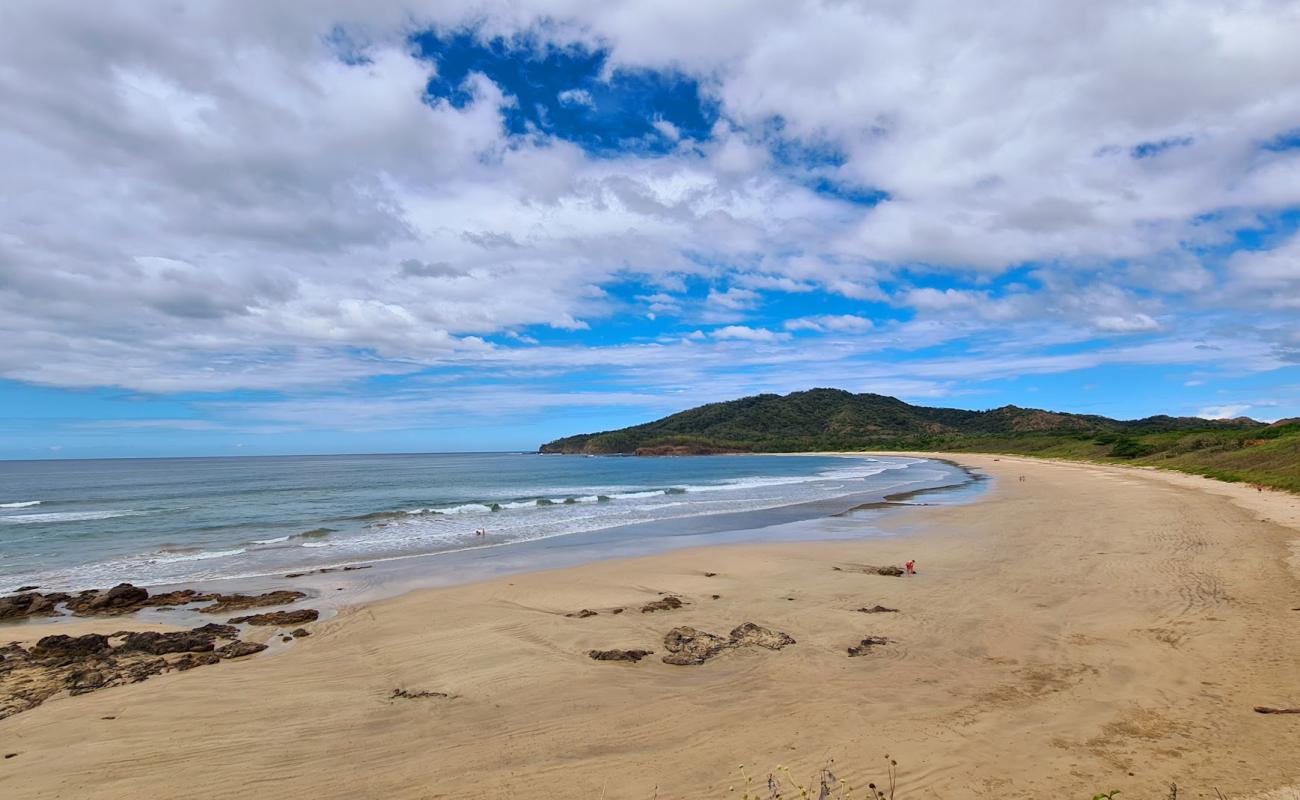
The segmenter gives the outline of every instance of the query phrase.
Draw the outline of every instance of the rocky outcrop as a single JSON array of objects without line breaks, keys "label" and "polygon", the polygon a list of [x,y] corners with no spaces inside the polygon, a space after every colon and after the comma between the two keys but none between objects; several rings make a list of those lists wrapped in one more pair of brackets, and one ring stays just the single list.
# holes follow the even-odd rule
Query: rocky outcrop
[{"label": "rocky outcrop", "polygon": [[197,609],[202,613],[225,613],[256,608],[289,604],[307,596],[304,592],[288,590],[278,590],[257,595],[233,594],[229,595],[219,594],[213,596],[214,604]]},{"label": "rocky outcrop", "polygon": [[611,649],[607,650],[588,650],[588,655],[591,659],[599,661],[615,661],[636,663],[647,656],[653,654],[653,651],[638,649]]},{"label": "rocky outcrop", "polygon": [[665,648],[670,652],[662,658],[664,663],[674,665],[698,665],[728,650],[746,647],[759,647],[771,650],[779,650],[797,642],[787,634],[747,622],[733,629],[727,638],[704,632],[689,626],[681,626],[669,631],[664,640]]},{"label": "rocky outcrop", "polygon": [[296,625],[317,620],[319,615],[319,611],[312,609],[301,609],[292,611],[281,611],[237,617],[227,620],[231,624],[248,624],[258,626],[281,626]]},{"label": "rocky outcrop", "polygon": [[264,645],[235,640],[217,648],[217,640],[232,640],[239,630],[227,625],[209,624],[189,631],[167,632],[148,631],[140,632],[123,631],[107,636],[95,633],[76,636],[57,634],[43,637],[28,649],[15,643],[0,647],[0,719],[37,706],[49,698],[60,694],[79,695],[105,688],[137,682],[169,670],[181,671],[216,663],[223,658],[237,658],[266,649]]},{"label": "rocky outcrop", "polygon": [[186,589],[151,595],[144,601],[144,606],[170,606],[183,605],[193,602],[207,601],[215,599],[217,595],[210,593],[201,593],[194,590]]}]

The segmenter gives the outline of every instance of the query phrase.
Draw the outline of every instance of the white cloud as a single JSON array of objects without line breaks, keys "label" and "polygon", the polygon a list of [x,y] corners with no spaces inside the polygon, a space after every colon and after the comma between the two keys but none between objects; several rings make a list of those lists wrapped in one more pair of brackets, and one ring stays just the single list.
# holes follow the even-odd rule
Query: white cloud
[{"label": "white cloud", "polygon": [[1149,315],[1139,313],[1128,316],[1107,316],[1097,317],[1094,321],[1095,326],[1102,331],[1126,333],[1131,332],[1142,332],[1155,330],[1160,327],[1159,323]]},{"label": "white cloud", "polygon": [[723,340],[736,340],[758,342],[776,342],[788,338],[788,334],[777,333],[763,328],[755,328],[739,325],[729,325],[712,331],[713,338]]},{"label": "white cloud", "polygon": [[821,332],[833,331],[838,332],[863,332],[874,328],[871,319],[859,316],[847,315],[828,315],[805,317],[787,320],[784,324],[785,330],[796,331],[803,330]]},{"label": "white cloud", "polygon": [[[765,342],[769,360],[787,337],[752,319],[772,294],[835,293],[837,302],[889,303],[911,321],[876,326],[871,337],[834,337],[820,356],[837,365],[878,351],[979,338],[1018,370],[1058,369],[1081,363],[1217,363],[1242,351],[1191,351],[1188,342],[1207,330],[1245,348],[1253,369],[1296,363],[1293,312],[1300,302],[1300,239],[1287,238],[1218,265],[1200,263],[1182,245],[1227,244],[1230,231],[1300,204],[1300,151],[1258,148],[1300,118],[1300,53],[1287,34],[1300,24],[1300,3],[1192,4],[1155,0],[1052,6],[1019,2],[997,9],[936,0],[890,5],[796,2],[737,7],[713,3],[331,1],[310,6],[17,3],[0,31],[0,148],[7,196],[0,220],[0,377],[57,386],[117,385],[150,392],[292,389],[512,360],[511,348],[561,364],[602,363],[628,353],[594,347],[548,350],[521,337],[508,349],[487,342],[532,326],[579,332],[631,306],[601,289],[632,278],[647,285],[636,314],[655,314],[667,338],[695,337],[671,350],[684,381],[739,350],[670,327],[701,304],[683,299],[688,285],[714,285],[692,325],[722,325],[712,339]],[[451,31],[472,22],[485,33],[609,47],[612,70],[672,68],[697,79],[721,115],[708,142],[683,141],[664,157],[588,153],[543,133],[509,136],[501,115],[517,101],[482,74],[470,75],[461,107],[425,96],[436,63],[413,56],[407,36],[430,23]],[[1163,349],[1105,351],[1068,361],[1029,350],[1097,332],[1155,332]],[[869,330],[866,315],[798,316],[785,329],[830,334]],[[820,179],[890,193],[888,202],[860,207],[808,189]],[[921,364],[916,392],[943,391],[944,381],[980,377],[950,361]],[[1040,262],[1023,285],[993,287],[986,279],[1031,260]],[[1133,146],[1177,137],[1191,140],[1154,158],[1133,159]],[[803,335],[780,355],[766,386],[817,337]],[[825,164],[775,156],[803,146],[837,154]],[[557,102],[590,107],[589,91],[559,91]],[[340,30],[360,57],[340,60]],[[683,132],[659,118],[658,132],[675,141]]]},{"label": "white cloud", "polygon": [[595,108],[595,101],[591,94],[587,90],[581,89],[569,89],[559,92],[557,98],[561,104],[573,106],[574,105],[585,106]]},{"label": "white cloud", "polygon": [[1198,411],[1196,416],[1207,419],[1231,419],[1242,415],[1252,407],[1248,404],[1226,404],[1228,405],[1212,406],[1203,408]]}]

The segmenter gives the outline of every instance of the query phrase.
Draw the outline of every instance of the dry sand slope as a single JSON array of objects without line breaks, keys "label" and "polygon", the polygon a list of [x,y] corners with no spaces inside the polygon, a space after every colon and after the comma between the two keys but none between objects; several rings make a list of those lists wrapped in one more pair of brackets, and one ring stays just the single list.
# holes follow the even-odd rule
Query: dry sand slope
[{"label": "dry sand slope", "polygon": [[[900,797],[1090,797],[1093,790],[1123,789],[1123,799],[1165,797],[1170,780],[1183,787],[1178,797],[1258,797],[1300,782],[1300,716],[1255,715],[1253,705],[1300,706],[1300,597],[1300,582],[1286,563],[1300,512],[1296,498],[1178,476],[965,455],[956,458],[998,476],[996,490],[977,504],[903,512],[889,523],[916,534],[892,540],[715,548],[527,575],[446,590],[425,591],[345,613],[283,652],[51,703],[0,722],[0,778],[0,798],[281,797],[294,798],[652,798],[724,797],[742,761],[756,774],[781,763],[804,775],[833,757],[837,774],[859,785],[879,777],[886,751],[900,761]],[[729,651],[698,667],[663,664],[663,634],[677,625],[723,634],[747,620],[791,634],[798,642],[777,652],[754,647]],[[636,664],[590,661],[587,649],[645,648],[657,653]],[[912,579],[865,575],[852,565],[901,563],[915,557],[921,573]],[[680,609],[641,614],[637,608],[667,592],[687,600]],[[891,641],[851,659],[845,649],[871,634]],[[395,689],[451,693],[455,697],[391,698]],[[863,614],[854,609],[880,603],[900,613]],[[586,619],[564,616],[583,608],[600,612]]]}]

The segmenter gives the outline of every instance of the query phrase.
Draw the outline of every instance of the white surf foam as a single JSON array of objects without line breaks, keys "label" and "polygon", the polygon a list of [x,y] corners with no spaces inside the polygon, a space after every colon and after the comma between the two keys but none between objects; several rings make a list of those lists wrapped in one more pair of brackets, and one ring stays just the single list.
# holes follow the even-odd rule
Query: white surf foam
[{"label": "white surf foam", "polygon": [[0,508],[23,508],[41,505],[42,501],[37,500],[33,501],[28,501],[5,503],[0,503]]}]

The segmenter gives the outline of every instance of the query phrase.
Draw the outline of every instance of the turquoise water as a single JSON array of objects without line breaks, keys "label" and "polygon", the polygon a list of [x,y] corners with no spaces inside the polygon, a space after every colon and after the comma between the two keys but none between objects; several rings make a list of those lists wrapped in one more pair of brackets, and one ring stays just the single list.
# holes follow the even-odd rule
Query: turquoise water
[{"label": "turquoise water", "polygon": [[127,581],[148,585],[259,575],[430,553],[472,550],[504,553],[512,545],[582,533],[587,547],[599,547],[601,530],[661,521],[667,530],[766,509],[962,481],[961,472],[946,464],[910,458],[739,456],[676,458],[574,457],[527,454],[428,454],[400,455],[0,462],[0,592],[25,584],[70,590]]}]

